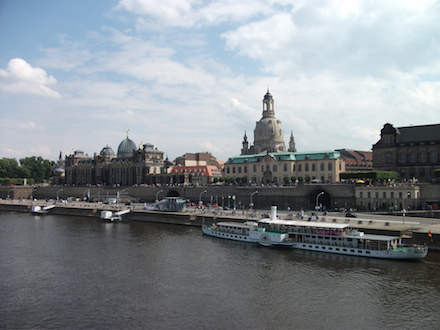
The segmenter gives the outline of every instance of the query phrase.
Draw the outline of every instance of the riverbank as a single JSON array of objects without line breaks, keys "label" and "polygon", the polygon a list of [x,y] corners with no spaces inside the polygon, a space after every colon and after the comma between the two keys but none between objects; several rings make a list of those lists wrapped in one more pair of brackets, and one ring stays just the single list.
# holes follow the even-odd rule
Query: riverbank
[{"label": "riverbank", "polygon": [[[249,220],[258,220],[264,217],[265,211],[250,213],[242,210],[238,211],[225,211],[214,208],[202,211],[194,208],[191,208],[185,212],[165,212],[149,210],[145,208],[144,204],[123,205],[81,202],[60,202],[39,200],[35,201],[27,200],[0,200],[0,211],[31,213],[32,206],[47,206],[54,205],[56,206],[48,211],[49,214],[85,217],[100,218],[101,211],[108,210],[113,212],[128,209],[131,211],[124,215],[124,220],[150,222],[201,227],[203,222],[208,224],[218,221],[234,221],[243,222]],[[389,221],[373,221],[368,219],[368,213],[355,219],[347,219],[338,215],[329,214],[327,221],[343,223],[348,222],[351,226],[356,227],[368,234],[375,234],[395,236],[400,236],[404,238],[407,244],[424,244],[428,245],[430,249],[440,251],[440,223],[434,222],[430,224],[425,224],[414,222],[401,223]],[[291,216],[292,212],[280,211],[277,213],[282,220]],[[428,237],[430,232],[433,237]]]}]

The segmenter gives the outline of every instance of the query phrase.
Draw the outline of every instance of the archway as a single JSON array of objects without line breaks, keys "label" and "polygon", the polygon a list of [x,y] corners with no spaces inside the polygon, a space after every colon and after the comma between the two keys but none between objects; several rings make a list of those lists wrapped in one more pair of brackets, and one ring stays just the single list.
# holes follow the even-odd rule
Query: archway
[{"label": "archway", "polygon": [[315,209],[315,205],[321,206],[321,210],[331,210],[331,196],[327,191],[323,190],[315,190],[309,194],[308,199],[308,204],[310,208],[311,209]]},{"label": "archway", "polygon": [[169,190],[167,193],[167,197],[180,197],[179,193],[175,190]]}]

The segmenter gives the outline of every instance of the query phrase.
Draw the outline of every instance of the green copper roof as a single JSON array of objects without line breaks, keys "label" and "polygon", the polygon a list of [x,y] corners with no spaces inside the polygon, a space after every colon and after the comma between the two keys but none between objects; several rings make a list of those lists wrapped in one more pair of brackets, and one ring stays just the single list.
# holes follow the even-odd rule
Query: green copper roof
[{"label": "green copper roof", "polygon": [[340,158],[340,152],[334,151],[314,151],[310,152],[295,152],[273,153],[265,153],[254,155],[242,155],[238,156],[230,157],[226,163],[227,164],[233,164],[252,163],[259,162],[266,156],[272,157],[275,161],[296,161],[313,160],[336,159]]}]

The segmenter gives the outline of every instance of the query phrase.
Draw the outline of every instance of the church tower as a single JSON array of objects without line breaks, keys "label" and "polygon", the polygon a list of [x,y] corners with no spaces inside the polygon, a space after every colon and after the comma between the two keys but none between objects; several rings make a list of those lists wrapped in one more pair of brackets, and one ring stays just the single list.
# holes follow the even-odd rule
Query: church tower
[{"label": "church tower", "polygon": [[293,135],[293,131],[291,131],[291,134],[289,143],[289,147],[288,152],[297,152],[296,147]]},{"label": "church tower", "polygon": [[265,152],[272,152],[277,153],[286,151],[286,147],[284,141],[284,134],[282,125],[280,120],[275,117],[274,104],[274,100],[268,89],[262,101],[263,105],[263,111],[261,120],[256,123],[256,127],[254,131],[254,150],[253,154],[257,154]]}]

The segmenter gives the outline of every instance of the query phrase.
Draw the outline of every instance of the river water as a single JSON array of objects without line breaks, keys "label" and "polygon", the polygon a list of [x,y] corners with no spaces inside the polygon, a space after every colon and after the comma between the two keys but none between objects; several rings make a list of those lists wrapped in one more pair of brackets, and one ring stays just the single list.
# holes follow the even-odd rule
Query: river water
[{"label": "river water", "polygon": [[426,260],[414,262],[370,259],[313,252],[265,248],[247,243],[229,241],[202,235],[200,228],[138,222],[106,223],[96,219],[47,215],[43,217],[27,214],[2,212],[0,216],[0,329],[440,329],[440,254],[430,252]]}]

